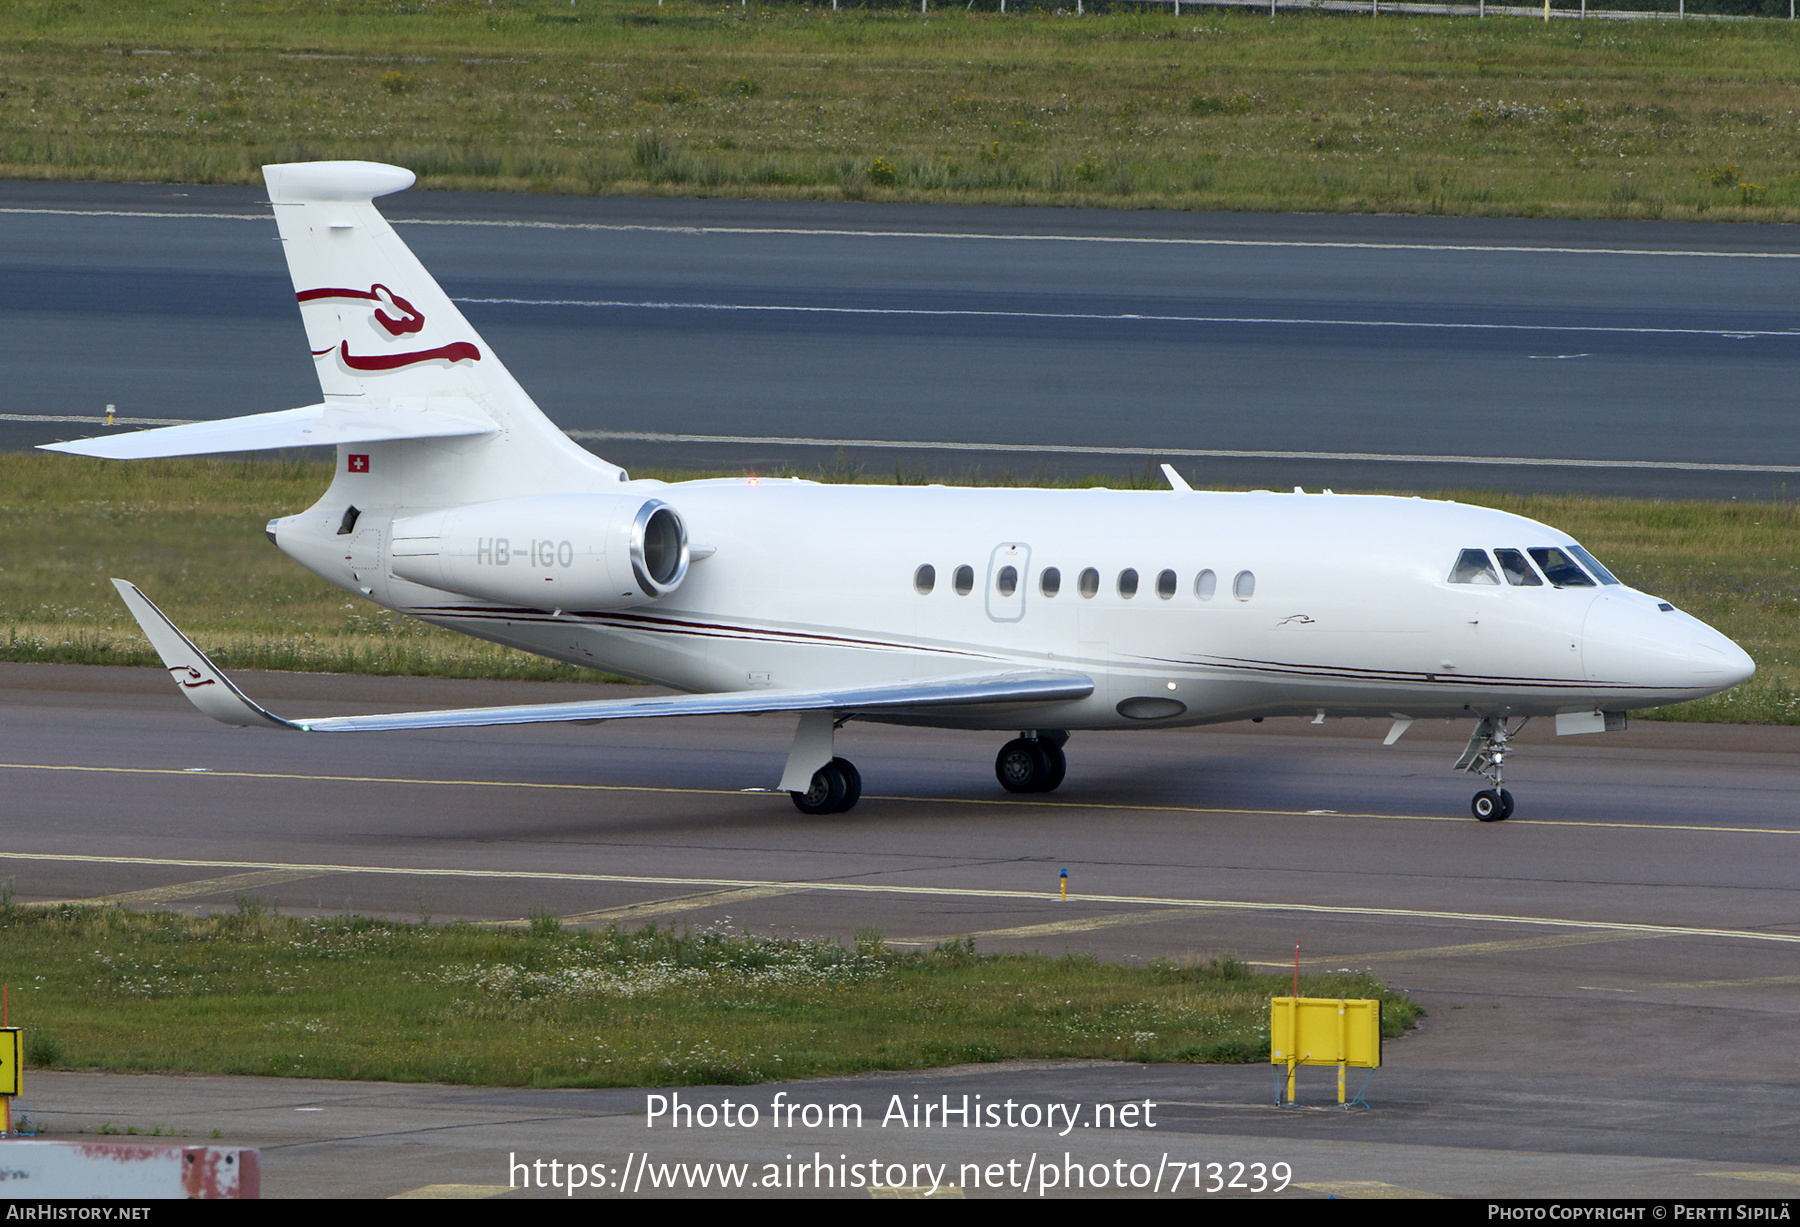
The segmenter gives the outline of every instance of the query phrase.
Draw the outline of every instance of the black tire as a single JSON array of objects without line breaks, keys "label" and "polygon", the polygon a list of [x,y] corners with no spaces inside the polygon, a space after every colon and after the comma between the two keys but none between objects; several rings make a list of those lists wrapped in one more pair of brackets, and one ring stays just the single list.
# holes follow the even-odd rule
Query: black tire
[{"label": "black tire", "polygon": [[1043,792],[1053,792],[1060,786],[1066,775],[1067,765],[1066,756],[1061,747],[1040,738],[1036,744],[1048,760],[1049,768],[1046,778],[1040,789]]},{"label": "black tire", "polygon": [[1042,791],[1044,782],[1050,775],[1051,761],[1037,741],[1024,738],[1016,738],[1002,747],[996,758],[996,777],[1003,788],[1012,793],[1028,793]]},{"label": "black tire", "polygon": [[846,759],[839,757],[833,759],[830,766],[836,769],[843,779],[845,784],[844,794],[834,813],[845,813],[851,810],[858,802],[862,793],[862,784],[860,773],[854,765]]},{"label": "black tire", "polygon": [[808,815],[826,815],[838,812],[846,791],[846,779],[833,762],[826,765],[813,775],[809,791],[789,793],[796,808]]},{"label": "black tire", "polygon": [[1486,789],[1475,794],[1471,803],[1471,811],[1478,820],[1484,822],[1495,822],[1504,820],[1511,811],[1510,804],[1510,797],[1502,791]]},{"label": "black tire", "polygon": [[1501,789],[1499,793],[1501,808],[1498,820],[1505,820],[1511,817],[1514,811],[1514,800],[1509,791]]}]

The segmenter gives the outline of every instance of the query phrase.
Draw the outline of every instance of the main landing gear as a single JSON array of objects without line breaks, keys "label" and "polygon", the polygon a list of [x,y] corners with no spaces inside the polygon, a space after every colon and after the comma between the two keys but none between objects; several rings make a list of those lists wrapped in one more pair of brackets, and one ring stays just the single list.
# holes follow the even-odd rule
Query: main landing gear
[{"label": "main landing gear", "polygon": [[1455,767],[1481,776],[1494,786],[1475,793],[1471,803],[1471,812],[1481,822],[1497,822],[1509,818],[1514,812],[1514,798],[1503,786],[1503,768],[1509,741],[1523,729],[1529,718],[1521,720],[1517,726],[1510,726],[1510,717],[1489,717],[1481,719]]},{"label": "main landing gear", "polygon": [[1067,740],[1069,734],[1060,730],[1039,730],[1027,732],[1004,745],[997,756],[995,767],[999,783],[1011,793],[1053,792],[1062,782],[1066,773],[1066,759],[1061,747]]},{"label": "main landing gear", "polygon": [[810,815],[824,815],[844,813],[854,807],[860,798],[862,787],[860,774],[854,765],[844,758],[836,757],[813,775],[809,789],[805,792],[794,791],[790,794],[796,807],[803,813]]}]

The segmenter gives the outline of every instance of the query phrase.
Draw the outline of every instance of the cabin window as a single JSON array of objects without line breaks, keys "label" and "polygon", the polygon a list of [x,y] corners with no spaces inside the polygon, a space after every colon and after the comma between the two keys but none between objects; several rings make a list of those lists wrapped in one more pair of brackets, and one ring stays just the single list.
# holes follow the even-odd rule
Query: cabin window
[{"label": "cabin window", "polygon": [[1527,551],[1551,584],[1558,587],[1595,587],[1594,581],[1562,550],[1555,548],[1532,548]]},{"label": "cabin window", "polygon": [[1499,586],[1500,580],[1485,550],[1475,549],[1465,549],[1460,552],[1449,578],[1449,583]]},{"label": "cabin window", "polygon": [[1619,585],[1620,581],[1579,544],[1572,543],[1566,547],[1571,555],[1587,568],[1588,572],[1605,585]]},{"label": "cabin window", "polygon": [[1162,570],[1157,577],[1156,591],[1159,598],[1165,600],[1171,599],[1175,594],[1178,584],[1177,574],[1172,570]]},{"label": "cabin window", "polygon": [[1233,583],[1233,595],[1240,601],[1249,601],[1254,594],[1256,581],[1253,573],[1249,571],[1241,571],[1235,577]]},{"label": "cabin window", "polygon": [[1500,565],[1501,571],[1510,586],[1542,586],[1542,582],[1520,550],[1496,548],[1493,553]]},{"label": "cabin window", "polygon": [[1018,588],[1018,571],[1013,565],[1005,565],[998,571],[996,578],[996,590],[1001,597],[1011,597]]},{"label": "cabin window", "polygon": [[1117,581],[1117,590],[1122,599],[1130,599],[1134,597],[1138,589],[1139,578],[1136,569],[1128,568],[1120,572]]},{"label": "cabin window", "polygon": [[1044,569],[1040,576],[1040,591],[1043,596],[1052,598],[1058,595],[1060,588],[1061,578],[1059,569],[1053,567]]},{"label": "cabin window", "polygon": [[1081,598],[1090,599],[1097,595],[1099,584],[1099,575],[1097,569],[1089,567],[1083,570],[1078,577],[1078,588]]},{"label": "cabin window", "polygon": [[952,576],[955,590],[958,596],[967,596],[974,588],[974,572],[972,567],[966,564],[958,567]]},{"label": "cabin window", "polygon": [[1195,595],[1202,601],[1211,600],[1215,593],[1217,584],[1217,578],[1213,570],[1207,569],[1202,571],[1197,575],[1194,586]]},{"label": "cabin window", "polygon": [[925,564],[918,567],[915,573],[913,582],[916,592],[921,595],[929,595],[935,588],[935,567],[930,564]]}]

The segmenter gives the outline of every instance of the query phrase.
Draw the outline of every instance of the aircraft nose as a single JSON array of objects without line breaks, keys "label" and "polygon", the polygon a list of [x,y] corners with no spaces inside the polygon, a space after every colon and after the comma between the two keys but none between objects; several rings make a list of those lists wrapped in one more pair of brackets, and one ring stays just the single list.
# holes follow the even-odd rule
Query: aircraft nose
[{"label": "aircraft nose", "polygon": [[1737,644],[1701,621],[1637,593],[1606,594],[1593,602],[1583,630],[1583,660],[1589,681],[1711,694],[1726,690],[1749,679],[1755,672],[1754,662]]}]

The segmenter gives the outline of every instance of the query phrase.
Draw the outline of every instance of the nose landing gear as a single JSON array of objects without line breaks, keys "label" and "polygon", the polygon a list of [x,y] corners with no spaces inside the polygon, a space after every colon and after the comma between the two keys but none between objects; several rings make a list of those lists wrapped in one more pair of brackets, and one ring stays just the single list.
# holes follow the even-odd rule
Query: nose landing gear
[{"label": "nose landing gear", "polygon": [[1007,791],[1015,793],[1050,792],[1060,785],[1066,774],[1066,758],[1061,748],[1069,734],[1059,730],[1039,730],[1026,733],[1004,745],[997,756],[995,768],[998,781]]},{"label": "nose landing gear", "polygon": [[1480,775],[1494,786],[1477,792],[1471,801],[1471,812],[1481,822],[1497,822],[1509,818],[1514,811],[1514,798],[1503,786],[1503,768],[1509,741],[1523,729],[1529,718],[1520,721],[1516,727],[1510,725],[1510,718],[1488,716],[1480,720],[1455,768]]}]

